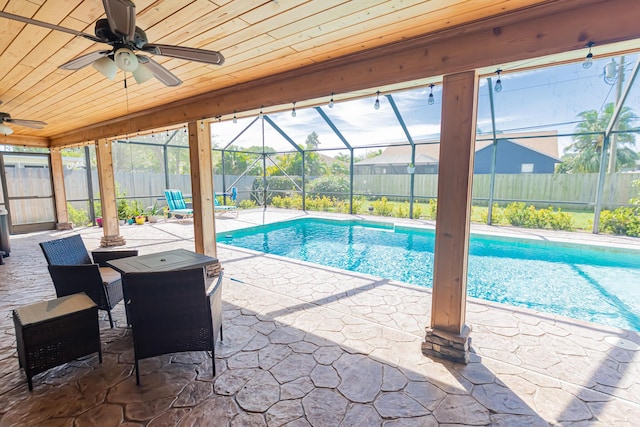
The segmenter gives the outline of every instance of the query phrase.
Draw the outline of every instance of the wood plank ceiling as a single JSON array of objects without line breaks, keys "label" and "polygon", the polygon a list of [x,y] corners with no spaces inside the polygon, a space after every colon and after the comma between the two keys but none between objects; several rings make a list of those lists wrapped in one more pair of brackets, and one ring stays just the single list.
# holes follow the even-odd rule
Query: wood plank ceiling
[{"label": "wood plank ceiling", "polygon": [[[434,34],[468,25],[542,4],[556,4],[559,0],[351,0],[136,0],[137,26],[146,31],[149,42],[195,47],[216,50],[224,54],[226,61],[221,67],[159,56],[153,58],[185,82],[178,87],[167,87],[154,79],[139,85],[128,75],[126,89],[122,70],[112,82],[89,66],[77,71],[58,69],[59,65],[77,56],[108,47],[80,37],[0,17],[0,111],[7,112],[14,118],[46,121],[49,125],[40,130],[17,126],[11,126],[17,136],[54,138],[84,127],[161,107],[166,104],[254,81],[393,43],[397,43],[426,34]],[[0,0],[0,10],[91,34],[97,19],[105,17],[101,0]],[[596,1],[578,0],[582,3],[592,3]]]}]

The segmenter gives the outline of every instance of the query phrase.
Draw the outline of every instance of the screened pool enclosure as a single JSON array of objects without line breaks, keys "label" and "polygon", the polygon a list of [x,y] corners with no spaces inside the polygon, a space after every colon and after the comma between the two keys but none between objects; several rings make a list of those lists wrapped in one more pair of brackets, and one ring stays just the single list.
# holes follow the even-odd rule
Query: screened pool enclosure
[{"label": "screened pool enclosure", "polygon": [[[199,123],[211,127],[214,190],[222,203],[230,203],[226,196],[234,186],[239,194],[236,202],[241,208],[274,207],[434,219],[437,194],[442,93],[440,82],[422,83],[411,88],[388,93],[375,91],[327,95],[326,102],[318,105],[299,100],[274,108],[243,112]],[[640,88],[637,80],[638,54],[596,60],[589,69],[577,63],[521,71],[507,70],[480,78],[472,205],[486,210],[478,218],[485,222],[496,221],[491,211],[518,202],[537,207],[590,214],[595,232],[599,228],[599,211],[634,205],[639,189],[632,184],[640,178],[637,136],[640,131]],[[133,135],[117,140],[112,149],[118,206],[134,212],[164,206],[163,196],[165,188],[176,188],[188,195],[191,190],[187,127],[156,130],[153,134]],[[12,152],[21,148],[6,146],[3,153],[3,197],[0,204],[8,208],[12,225],[55,222],[55,209],[26,209],[29,194],[42,194],[48,180],[46,158],[20,163]],[[94,146],[88,146],[62,150],[66,192],[72,223],[93,223],[101,215]],[[46,172],[36,180],[33,175],[36,168]]]}]

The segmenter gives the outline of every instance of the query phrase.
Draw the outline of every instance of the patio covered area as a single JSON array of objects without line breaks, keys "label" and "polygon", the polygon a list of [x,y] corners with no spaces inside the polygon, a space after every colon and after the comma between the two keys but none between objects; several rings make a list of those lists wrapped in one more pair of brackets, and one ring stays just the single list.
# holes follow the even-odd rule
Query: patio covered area
[{"label": "patio covered area", "polygon": [[[175,354],[141,361],[142,386],[135,386],[131,333],[126,327],[122,303],[115,309],[117,327],[111,330],[105,315],[100,320],[104,359],[101,365],[93,355],[34,377],[34,391],[30,393],[16,357],[11,308],[55,295],[38,242],[79,232],[89,249],[98,247],[102,233],[97,226],[70,231],[41,232],[16,236],[10,261],[0,269],[0,298],[2,309],[0,351],[0,426],[23,425],[69,426],[102,425],[212,425],[256,426],[495,425],[548,425],[633,426],[640,415],[640,334],[478,300],[468,301],[468,321],[473,327],[471,363],[465,365],[424,357],[420,350],[430,315],[431,293],[428,289],[221,245],[217,251],[225,270],[223,294],[224,340],[216,349],[217,377],[211,378],[211,359],[203,352]],[[121,228],[128,245],[144,254],[171,248],[194,249],[193,224],[172,221]],[[259,209],[217,222],[219,232],[305,215],[299,212]],[[634,239],[581,235],[581,239],[622,246],[633,244]],[[567,239],[566,233],[513,231],[535,238]],[[630,342],[637,346],[624,348]]]},{"label": "patio covered area", "polygon": [[[637,52],[639,10],[633,0],[510,1],[404,2],[320,2],[255,2],[138,0],[136,17],[153,42],[222,51],[227,61],[221,69],[178,58],[157,58],[165,69],[185,81],[181,86],[164,85],[157,79],[136,85],[130,73],[113,82],[89,67],[70,72],[57,66],[97,49],[92,26],[105,15],[99,1],[4,1],[0,17],[7,26],[6,48],[0,49],[2,107],[18,118],[47,121],[45,129],[17,128],[12,135],[0,135],[0,144],[43,149],[51,172],[48,196],[19,195],[12,199],[4,184],[0,206],[30,199],[32,212],[46,205],[51,220],[33,233],[11,236],[12,255],[0,269],[0,378],[0,426],[17,425],[143,425],[321,425],[634,425],[640,414],[638,334],[467,299],[466,276],[479,78],[556,63],[582,62],[587,52],[605,56]],[[432,87],[437,84],[442,89],[434,291],[216,245],[215,235],[232,228],[279,220],[301,212],[247,211],[235,218],[215,219],[211,124],[301,108],[365,97],[412,87]],[[109,329],[105,319],[100,320],[104,362],[90,356],[36,376],[34,393],[29,393],[15,354],[15,334],[11,320],[12,308],[56,296],[37,242],[80,232],[88,247],[123,246],[139,249],[142,254],[181,247],[219,258],[224,269],[224,338],[213,362],[202,352],[142,360],[142,387],[135,386],[131,337],[121,304],[116,310],[117,328]],[[135,227],[118,225],[112,144],[120,138],[178,129],[188,133],[189,174],[193,200],[193,220]],[[103,228],[70,229],[61,148],[94,145]],[[471,344],[454,357],[460,364],[424,356],[424,341],[433,337]],[[130,2],[113,0],[106,3],[130,8]],[[216,364],[218,376],[210,378],[211,362]]]}]

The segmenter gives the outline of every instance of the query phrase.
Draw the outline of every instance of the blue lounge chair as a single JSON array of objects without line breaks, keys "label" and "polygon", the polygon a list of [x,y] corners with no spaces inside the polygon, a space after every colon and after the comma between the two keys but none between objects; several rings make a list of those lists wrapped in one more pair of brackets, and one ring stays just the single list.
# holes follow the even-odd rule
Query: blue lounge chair
[{"label": "blue lounge chair", "polygon": [[165,192],[165,196],[169,209],[168,213],[180,220],[193,217],[193,209],[188,208],[183,196],[180,190],[168,189]]},{"label": "blue lounge chair", "polygon": [[[238,215],[238,207],[235,205],[224,205],[220,204],[214,192],[214,212],[218,212],[220,217],[221,216],[229,212],[235,212],[236,218]],[[236,187],[233,187],[232,190],[231,200],[235,202],[237,196],[237,192]]]}]

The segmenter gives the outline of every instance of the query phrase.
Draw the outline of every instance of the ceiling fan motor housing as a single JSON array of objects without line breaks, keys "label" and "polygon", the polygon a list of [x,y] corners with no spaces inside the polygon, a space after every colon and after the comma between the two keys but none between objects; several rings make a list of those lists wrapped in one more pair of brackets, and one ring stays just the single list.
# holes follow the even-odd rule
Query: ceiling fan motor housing
[{"label": "ceiling fan motor housing", "polygon": [[95,32],[96,37],[111,45],[116,49],[120,47],[127,46],[133,49],[142,49],[148,42],[146,34],[142,29],[136,26],[135,29],[134,39],[128,42],[121,37],[112,32],[107,19],[103,18],[96,21]]}]

